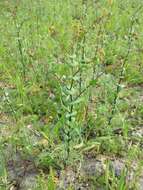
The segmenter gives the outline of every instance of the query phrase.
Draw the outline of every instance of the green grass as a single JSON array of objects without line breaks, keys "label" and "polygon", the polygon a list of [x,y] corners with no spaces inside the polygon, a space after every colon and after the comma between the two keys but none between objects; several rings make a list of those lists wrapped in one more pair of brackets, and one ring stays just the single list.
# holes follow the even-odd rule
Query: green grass
[{"label": "green grass", "polygon": [[[25,0],[17,1],[0,1],[0,30],[1,34],[0,53],[0,143],[1,156],[0,175],[1,180],[0,185],[1,189],[8,189],[9,185],[6,166],[8,162],[18,151],[24,159],[32,158],[37,168],[48,173],[39,174],[37,189],[55,188],[54,175],[53,170],[65,169],[79,161],[86,152],[95,156],[99,154],[108,155],[112,157],[118,157],[125,158],[129,160],[136,160],[140,163],[143,157],[141,146],[143,140],[142,136],[138,137],[131,136],[132,131],[136,131],[143,123],[143,91],[142,87],[143,83],[143,48],[143,4],[141,0],[102,0],[98,1],[90,0],[57,0]],[[100,185],[104,184],[105,189],[118,189],[123,190],[127,189],[124,179],[124,173],[118,181],[112,173],[110,180],[106,173]],[[11,152],[4,151],[10,146]],[[49,183],[47,178],[49,171]]]}]

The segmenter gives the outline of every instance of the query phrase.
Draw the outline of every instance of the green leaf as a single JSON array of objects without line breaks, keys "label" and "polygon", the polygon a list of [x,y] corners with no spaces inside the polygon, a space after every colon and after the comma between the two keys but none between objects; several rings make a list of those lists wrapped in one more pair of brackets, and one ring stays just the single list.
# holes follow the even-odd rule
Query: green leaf
[{"label": "green leaf", "polygon": [[97,84],[97,80],[91,80],[90,83],[91,86],[95,86]]}]

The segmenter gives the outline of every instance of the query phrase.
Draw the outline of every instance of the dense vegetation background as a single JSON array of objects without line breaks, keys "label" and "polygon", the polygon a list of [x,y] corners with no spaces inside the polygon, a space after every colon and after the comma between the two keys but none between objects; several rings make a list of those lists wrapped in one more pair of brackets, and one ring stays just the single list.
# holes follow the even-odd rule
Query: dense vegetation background
[{"label": "dense vegetation background", "polygon": [[[138,0],[26,0],[0,0],[0,30],[1,34],[0,53],[0,165],[0,189],[16,189],[49,190],[60,189],[110,189],[114,190],[141,189],[142,174],[143,144],[143,61],[143,2]],[[31,179],[29,183],[25,182],[27,178]]]}]

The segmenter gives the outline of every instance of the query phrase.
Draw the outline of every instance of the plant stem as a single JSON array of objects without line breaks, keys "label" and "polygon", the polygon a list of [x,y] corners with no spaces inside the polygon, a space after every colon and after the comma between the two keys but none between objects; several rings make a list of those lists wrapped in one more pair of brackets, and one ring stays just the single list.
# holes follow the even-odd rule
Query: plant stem
[{"label": "plant stem", "polygon": [[132,34],[133,28],[135,21],[135,17],[138,12],[138,10],[139,12],[141,8],[142,10],[142,6],[140,6],[139,9],[136,10],[131,19],[131,23],[128,34],[128,49],[124,59],[121,66],[121,70],[119,75],[119,79],[116,87],[116,90],[113,102],[112,107],[111,115],[108,120],[108,126],[110,126],[114,115],[116,110],[117,101],[120,90],[120,88],[122,81],[124,77],[124,72],[126,64],[127,63],[131,48],[132,42]]},{"label": "plant stem", "polygon": [[23,25],[27,19],[26,20],[24,19],[20,24],[20,26],[17,26],[16,18],[15,17],[14,21],[16,29],[17,41],[18,50],[20,55],[20,58],[22,66],[22,73],[24,80],[26,76],[26,70],[24,58],[23,51],[22,42],[20,38],[20,32]]}]

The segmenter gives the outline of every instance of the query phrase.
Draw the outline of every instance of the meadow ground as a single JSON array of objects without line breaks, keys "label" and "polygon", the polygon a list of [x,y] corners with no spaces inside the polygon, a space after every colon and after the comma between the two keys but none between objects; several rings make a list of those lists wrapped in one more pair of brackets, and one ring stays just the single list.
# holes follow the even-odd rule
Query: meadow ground
[{"label": "meadow ground", "polygon": [[143,162],[143,89],[143,0],[28,0],[2,0],[0,4],[0,30],[1,34],[0,53],[0,190],[31,190],[53,190],[57,189],[76,190],[80,189],[91,190],[142,190],[143,184],[143,172],[142,168]]}]

